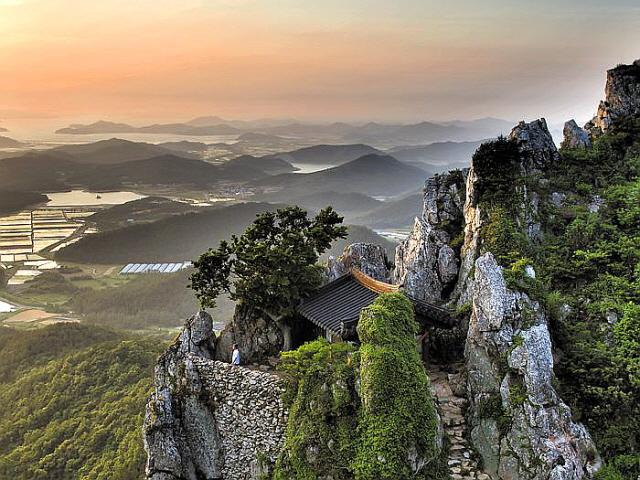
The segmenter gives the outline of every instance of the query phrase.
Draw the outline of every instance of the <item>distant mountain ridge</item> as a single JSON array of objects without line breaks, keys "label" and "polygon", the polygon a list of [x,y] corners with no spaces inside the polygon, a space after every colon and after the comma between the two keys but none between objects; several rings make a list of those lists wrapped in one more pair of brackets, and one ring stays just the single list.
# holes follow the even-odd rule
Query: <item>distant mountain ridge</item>
[{"label": "distant mountain ridge", "polygon": [[[78,242],[59,251],[56,256],[61,260],[105,264],[113,264],[135,262],[159,262],[182,261],[196,258],[213,245],[235,233],[240,234],[255,219],[256,215],[266,211],[271,211],[284,206],[284,204],[250,203],[205,208],[190,213],[174,215],[149,223],[122,227],[88,236]],[[340,253],[346,244],[361,241],[367,241],[381,244],[393,251],[394,245],[363,226],[353,226],[352,237],[337,242],[332,254]],[[110,221],[118,221],[116,211]],[[121,206],[121,217],[128,215]]]},{"label": "distant mountain ridge", "polygon": [[371,196],[392,196],[401,194],[415,189],[422,185],[427,175],[425,171],[413,166],[405,164],[390,156],[373,154],[368,154],[350,162],[328,169],[306,174],[299,173],[285,174],[261,179],[253,183],[253,186],[270,191],[282,190],[288,196],[300,196],[322,191],[355,192]]},{"label": "distant mountain ridge", "polygon": [[182,123],[162,124],[155,124],[141,127],[137,127],[122,123],[117,123],[105,121],[98,121],[87,125],[77,124],[56,130],[55,133],[62,134],[107,134],[130,133],[170,134],[179,135],[201,136],[220,135],[235,135],[243,133],[243,131],[227,125],[196,126]]},{"label": "distant mountain ridge", "polygon": [[[0,136],[0,148],[17,148],[24,147],[26,144],[5,136]],[[0,132],[5,131],[7,131],[0,128]]]},{"label": "distant mountain ridge", "polygon": [[241,135],[245,133],[254,133],[287,137],[299,137],[330,140],[339,143],[361,143],[377,145],[390,144],[421,144],[444,141],[468,141],[494,137],[510,129],[512,122],[490,118],[467,121],[433,122],[424,121],[413,124],[386,124],[371,122],[361,125],[342,122],[326,123],[304,123],[296,121],[273,120],[251,121],[231,121],[216,117],[201,117],[185,123],[156,124],[138,127],[127,124],[104,121],[99,121],[88,125],[76,124],[57,130],[56,133],[77,134],[149,133],[199,136],[216,135]]},{"label": "distant mountain ridge", "polygon": [[368,145],[360,144],[354,144],[332,145],[320,144],[291,151],[268,156],[282,159],[290,163],[299,163],[313,165],[325,165],[338,166],[369,154],[384,154],[381,151]]},{"label": "distant mountain ridge", "polygon": [[477,140],[479,141],[459,142],[437,142],[426,145],[404,146],[400,146],[390,149],[387,153],[404,162],[418,165],[422,164],[435,165],[446,165],[450,168],[465,167],[468,165],[473,154],[477,149],[485,140]]},{"label": "distant mountain ridge", "polygon": [[[173,151],[162,146],[146,143],[130,141],[116,138],[107,140],[103,140],[92,143],[75,145],[66,145],[54,148],[50,152],[62,153],[71,156],[76,162],[99,165],[125,163],[131,161],[135,161],[173,153]],[[184,156],[187,152],[180,152]]]}]

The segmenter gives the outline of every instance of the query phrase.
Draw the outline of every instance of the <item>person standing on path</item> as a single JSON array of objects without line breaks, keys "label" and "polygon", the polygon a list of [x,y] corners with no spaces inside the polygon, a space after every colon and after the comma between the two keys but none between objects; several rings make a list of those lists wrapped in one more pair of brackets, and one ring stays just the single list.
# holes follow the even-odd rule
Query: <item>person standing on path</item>
[{"label": "person standing on path", "polygon": [[240,365],[241,360],[240,356],[240,352],[237,344],[233,344],[232,361],[230,362],[234,365]]},{"label": "person standing on path", "polygon": [[429,342],[428,344],[429,338],[429,332],[427,327],[425,327],[423,332],[417,337],[417,344],[418,352],[420,353],[421,359],[425,366],[428,366],[429,362]]}]

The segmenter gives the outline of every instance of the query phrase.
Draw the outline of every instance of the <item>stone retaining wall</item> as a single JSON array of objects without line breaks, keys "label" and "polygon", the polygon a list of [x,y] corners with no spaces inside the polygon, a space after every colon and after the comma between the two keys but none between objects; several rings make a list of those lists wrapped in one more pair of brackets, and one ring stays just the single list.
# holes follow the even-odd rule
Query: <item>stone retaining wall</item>
[{"label": "stone retaining wall", "polygon": [[240,480],[257,478],[264,467],[264,459],[269,463],[275,462],[283,443],[288,413],[281,399],[283,388],[281,380],[274,374],[192,356],[192,360],[202,382],[203,392],[208,397],[220,438],[224,461],[222,471],[224,480]]}]

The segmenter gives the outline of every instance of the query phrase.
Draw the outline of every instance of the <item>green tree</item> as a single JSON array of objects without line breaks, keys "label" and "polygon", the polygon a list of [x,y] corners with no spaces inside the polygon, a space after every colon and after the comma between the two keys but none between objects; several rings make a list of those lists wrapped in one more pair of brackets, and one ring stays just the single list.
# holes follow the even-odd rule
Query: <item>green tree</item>
[{"label": "green tree", "polygon": [[196,271],[191,277],[191,286],[203,308],[215,306],[216,298],[222,293],[228,293],[232,299],[249,306],[278,322],[285,337],[285,351],[291,348],[291,319],[295,308],[301,300],[319,286],[322,278],[320,269],[316,264],[320,255],[330,248],[332,242],[347,235],[347,228],[341,225],[343,219],[330,207],[323,209],[312,219],[308,218],[307,212],[298,207],[289,207],[259,215],[241,236],[232,235],[230,242],[222,241],[217,249],[209,249],[194,264]]}]

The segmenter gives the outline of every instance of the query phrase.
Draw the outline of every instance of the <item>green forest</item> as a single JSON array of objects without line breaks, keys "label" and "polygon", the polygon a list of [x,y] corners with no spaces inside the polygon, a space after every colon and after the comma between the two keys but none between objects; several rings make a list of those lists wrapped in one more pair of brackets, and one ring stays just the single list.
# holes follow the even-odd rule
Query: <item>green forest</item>
[{"label": "green forest", "polygon": [[111,480],[140,479],[143,473],[144,459],[141,429],[146,399],[150,391],[153,367],[157,357],[166,346],[161,342],[140,339],[92,326],[60,324],[29,332],[0,328],[0,401],[3,407],[0,411],[0,478],[23,480],[107,479]]}]

